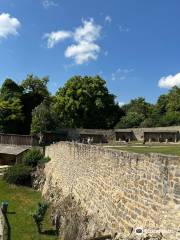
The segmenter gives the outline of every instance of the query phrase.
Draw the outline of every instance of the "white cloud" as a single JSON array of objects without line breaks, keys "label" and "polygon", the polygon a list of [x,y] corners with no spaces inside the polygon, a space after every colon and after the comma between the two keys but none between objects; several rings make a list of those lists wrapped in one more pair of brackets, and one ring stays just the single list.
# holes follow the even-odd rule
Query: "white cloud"
[{"label": "white cloud", "polygon": [[89,42],[93,42],[97,40],[99,38],[101,29],[101,26],[95,24],[93,19],[91,17],[91,19],[87,21],[85,20],[81,21],[83,22],[83,26],[81,26],[75,29],[74,36],[74,40],[77,42],[85,41]]},{"label": "white cloud", "polygon": [[92,42],[84,41],[82,41],[78,43],[79,44],[69,46],[66,50],[65,52],[65,56],[68,58],[72,58],[74,59],[76,64],[82,64],[90,60],[96,60],[98,58],[98,54],[100,51],[100,47],[96,44]]},{"label": "white cloud", "polygon": [[91,19],[87,21],[83,19],[83,26],[76,28],[73,37],[76,44],[74,44],[68,47],[65,52],[65,56],[68,58],[73,58],[76,64],[82,64],[90,60],[96,60],[100,51],[100,46],[96,44],[96,40],[100,37],[101,27],[101,26],[95,24],[93,19]]},{"label": "white cloud", "polygon": [[180,73],[175,74],[177,75],[171,75],[164,77],[163,77],[159,80],[158,85],[160,88],[172,88],[174,86],[180,86]]},{"label": "white cloud", "polygon": [[120,32],[130,32],[130,28],[127,27],[122,25],[119,25],[118,28]]},{"label": "white cloud", "polygon": [[57,32],[46,33],[44,36],[44,38],[47,38],[47,46],[48,48],[52,48],[58,43],[61,41],[66,40],[64,39],[70,38],[72,37],[72,33],[68,31],[55,31]]},{"label": "white cloud", "polygon": [[20,21],[16,18],[9,16],[11,15],[7,13],[4,13],[0,14],[0,38],[6,38],[10,35],[17,35],[18,33],[18,29],[21,25]]},{"label": "white cloud", "polygon": [[120,80],[124,80],[128,78],[130,73],[134,71],[134,69],[118,68],[115,72],[111,74],[111,78],[113,81]]},{"label": "white cloud", "polygon": [[111,24],[112,20],[111,16],[107,15],[105,18],[105,22],[109,24]]},{"label": "white cloud", "polygon": [[101,31],[101,27],[100,25],[96,25],[93,19],[89,19],[91,20],[82,20],[82,26],[77,27],[74,31],[75,32],[65,31],[59,31],[50,33],[46,33],[43,38],[47,38],[47,46],[48,48],[52,48],[59,42],[64,40],[68,38],[72,39],[74,43],[66,48],[65,53],[65,57],[70,58],[72,58],[76,64],[82,64],[90,60],[96,60],[100,51],[100,47],[96,42],[100,36]]},{"label": "white cloud", "polygon": [[43,7],[46,9],[48,9],[50,7],[58,7],[58,5],[55,1],[51,0],[43,0],[42,3]]}]

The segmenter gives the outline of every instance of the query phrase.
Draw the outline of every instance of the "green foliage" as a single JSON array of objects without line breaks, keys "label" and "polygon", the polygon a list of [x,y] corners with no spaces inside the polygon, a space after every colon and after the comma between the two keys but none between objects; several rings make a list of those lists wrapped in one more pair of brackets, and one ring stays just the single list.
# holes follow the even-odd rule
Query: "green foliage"
[{"label": "green foliage", "polygon": [[13,98],[20,98],[22,96],[23,88],[21,87],[12,80],[10,79],[6,79],[2,85],[1,89],[0,90],[0,95],[2,99],[7,100]]},{"label": "green foliage", "polygon": [[38,78],[38,77],[32,75],[28,75],[26,79],[22,81],[21,87],[22,86],[24,90],[22,98],[23,106],[23,110],[25,117],[24,125],[23,128],[25,129],[25,133],[27,133],[29,134],[31,128],[32,114],[33,109],[43,102],[43,101],[45,98],[49,98],[49,94],[50,95],[47,88],[48,78],[46,77],[42,78]]},{"label": "green foliage", "polygon": [[46,97],[50,96],[49,95],[48,88],[47,90],[48,77],[38,78],[37,76],[29,75],[28,75],[26,79],[22,81],[21,85],[26,93],[31,93],[40,95]]},{"label": "green foliage", "polygon": [[146,102],[144,98],[137,98],[135,99],[130,101],[130,103],[123,106],[123,109],[125,113],[125,116],[122,117],[116,126],[116,128],[126,128],[139,127],[140,125],[144,126],[142,125],[150,124],[145,121],[151,115],[153,107],[152,105]]},{"label": "green foliage", "polygon": [[42,231],[42,227],[44,218],[48,208],[48,204],[44,203],[45,202],[42,202],[38,203],[38,206],[34,214],[33,213],[33,218],[36,225],[39,233],[43,232]]},{"label": "green foliage", "polygon": [[22,104],[19,98],[13,98],[12,99],[6,100],[0,99],[0,130],[1,132],[10,133],[17,133],[24,119],[24,116],[22,110]]},{"label": "green foliage", "polygon": [[9,133],[17,133],[21,134],[38,133],[55,130],[59,128],[97,128],[106,129],[115,127],[119,128],[142,127],[151,127],[175,125],[180,125],[180,88],[176,86],[171,89],[169,93],[161,95],[158,99],[156,104],[147,103],[144,98],[140,97],[132,100],[127,104],[120,108],[115,101],[115,96],[109,93],[105,81],[98,76],[93,77],[89,76],[82,77],[80,76],[75,76],[68,80],[63,87],[58,90],[55,96],[50,96],[47,86],[48,81],[48,77],[40,78],[29,74],[26,79],[19,85],[9,78],[5,80],[0,90],[0,132]]},{"label": "green foliage", "polygon": [[133,112],[141,115],[145,118],[151,113],[152,109],[153,106],[150,104],[146,102],[144,98],[139,97],[139,98],[134,99],[130,101],[130,103],[123,106],[123,108],[127,114],[128,113]]},{"label": "green foliage", "polygon": [[144,119],[144,116],[141,114],[139,114],[135,112],[129,112],[127,115],[122,117],[116,126],[116,128],[127,128],[138,127]]},{"label": "green foliage", "polygon": [[24,164],[18,164],[9,168],[6,173],[5,173],[3,177],[5,181],[11,184],[22,185],[31,185],[31,171],[32,171],[31,167],[23,165]]},{"label": "green foliage", "polygon": [[44,160],[44,156],[40,151],[40,150],[36,148],[33,148],[29,150],[24,154],[23,158],[23,162],[26,166],[30,166],[34,168],[35,167],[40,163],[44,162],[42,161],[46,162],[45,158]]},{"label": "green foliage", "polygon": [[31,133],[33,134],[36,133],[43,133],[47,131],[54,130],[57,126],[57,118],[55,113],[52,109],[51,104],[49,101],[45,100],[38,106],[33,110],[32,115]]},{"label": "green foliage", "polygon": [[106,82],[98,76],[94,77],[89,77],[87,76],[83,77],[79,76],[75,76],[66,82],[64,87],[59,89],[56,95],[54,107],[56,112],[59,117],[59,120],[64,127],[83,128],[111,128],[116,123],[120,116],[120,111],[119,106],[114,102],[115,96],[109,93],[106,86]]}]

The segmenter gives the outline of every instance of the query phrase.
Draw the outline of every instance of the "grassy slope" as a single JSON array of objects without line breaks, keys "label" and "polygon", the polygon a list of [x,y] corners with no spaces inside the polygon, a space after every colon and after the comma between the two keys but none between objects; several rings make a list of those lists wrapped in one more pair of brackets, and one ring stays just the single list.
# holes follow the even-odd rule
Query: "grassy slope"
[{"label": "grassy slope", "polygon": [[[8,218],[11,228],[11,239],[14,240],[43,240],[58,239],[54,236],[48,235],[42,234],[44,235],[38,235],[37,230],[32,218],[31,214],[36,208],[38,202],[41,201],[41,193],[32,190],[32,189],[24,187],[19,187],[7,184],[0,178],[0,202],[4,201],[8,201],[9,203],[8,214]],[[51,230],[51,226],[49,220],[49,214],[48,212],[45,221],[43,230]]]},{"label": "grassy slope", "polygon": [[168,154],[180,156],[180,146],[176,145],[178,146],[151,146],[143,147],[145,146],[135,147],[131,146],[123,147],[113,147],[113,149],[126,151],[138,153],[157,153]]}]

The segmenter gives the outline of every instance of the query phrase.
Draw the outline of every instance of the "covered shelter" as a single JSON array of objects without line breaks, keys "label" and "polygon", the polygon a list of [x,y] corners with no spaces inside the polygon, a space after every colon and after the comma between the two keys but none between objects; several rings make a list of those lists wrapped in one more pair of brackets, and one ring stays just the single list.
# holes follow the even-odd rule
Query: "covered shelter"
[{"label": "covered shelter", "polygon": [[152,130],[148,131],[144,131],[144,141],[147,142],[177,142],[179,139],[179,131],[175,130]]},{"label": "covered shelter", "polygon": [[23,154],[31,147],[25,146],[20,146],[0,144],[0,165],[12,165],[18,162],[21,162]]},{"label": "covered shelter", "polygon": [[91,133],[80,133],[79,139],[81,143],[82,142],[84,141],[87,142],[88,140],[89,137],[91,139],[91,143],[107,143],[107,140],[103,134],[93,133],[95,134]]},{"label": "covered shelter", "polygon": [[124,141],[129,142],[133,140],[136,140],[134,134],[132,130],[120,129],[116,129],[115,132],[115,140],[118,141]]}]

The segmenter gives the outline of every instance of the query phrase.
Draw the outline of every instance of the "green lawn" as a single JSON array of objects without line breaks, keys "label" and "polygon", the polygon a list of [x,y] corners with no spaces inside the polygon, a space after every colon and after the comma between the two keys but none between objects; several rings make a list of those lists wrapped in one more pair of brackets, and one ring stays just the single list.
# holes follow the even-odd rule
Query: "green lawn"
[{"label": "green lawn", "polygon": [[180,156],[180,145],[173,146],[167,145],[169,146],[147,146],[141,145],[143,146],[121,146],[123,147],[119,146],[115,147],[113,145],[112,149],[118,150],[129,151],[127,152],[143,153],[143,154],[150,153],[156,153],[167,154]]},{"label": "green lawn", "polygon": [[50,213],[48,212],[45,220],[43,230],[48,232],[44,234],[39,235],[36,228],[31,215],[36,208],[38,202],[41,201],[41,193],[32,190],[32,189],[25,187],[19,187],[10,185],[5,182],[0,178],[0,202],[5,201],[9,202],[8,212],[7,216],[11,228],[9,240],[46,240],[57,239],[57,236],[51,235],[52,229],[50,222]]}]

